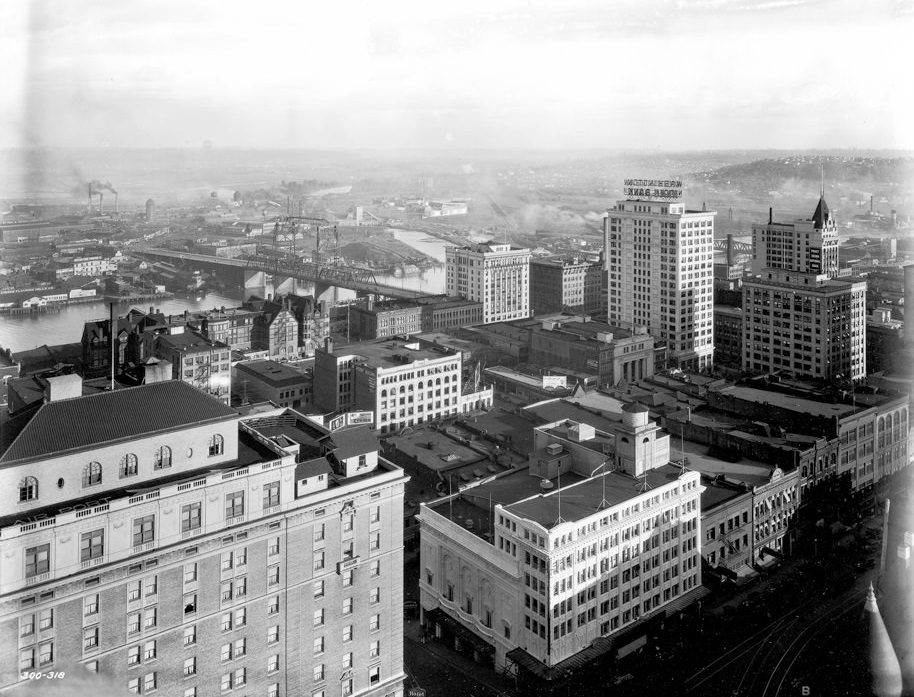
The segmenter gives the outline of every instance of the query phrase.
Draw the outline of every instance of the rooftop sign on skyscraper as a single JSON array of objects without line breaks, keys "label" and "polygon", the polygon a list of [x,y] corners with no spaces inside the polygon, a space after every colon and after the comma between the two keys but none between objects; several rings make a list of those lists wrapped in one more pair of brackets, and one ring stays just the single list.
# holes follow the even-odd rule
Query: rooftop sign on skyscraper
[{"label": "rooftop sign on skyscraper", "polygon": [[629,199],[666,202],[682,200],[682,180],[625,179],[623,194]]}]

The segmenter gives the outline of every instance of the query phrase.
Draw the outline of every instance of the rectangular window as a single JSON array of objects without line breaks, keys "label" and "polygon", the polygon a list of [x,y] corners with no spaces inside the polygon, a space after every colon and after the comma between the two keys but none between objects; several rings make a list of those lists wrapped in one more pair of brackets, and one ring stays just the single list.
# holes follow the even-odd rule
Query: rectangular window
[{"label": "rectangular window", "polygon": [[155,515],[150,515],[139,518],[133,519],[133,546],[136,547],[154,541],[155,525]]},{"label": "rectangular window", "polygon": [[225,514],[226,520],[244,515],[244,490],[227,494],[225,495]]},{"label": "rectangular window", "polygon": [[369,603],[374,604],[380,602],[380,587],[376,587],[371,589],[369,597]]},{"label": "rectangular window", "polygon": [[127,587],[128,602],[136,601],[142,596],[142,583],[139,579],[134,581],[128,582]]},{"label": "rectangular window", "polygon": [[241,608],[235,611],[234,620],[234,624],[235,628],[242,627],[246,625],[246,608]]},{"label": "rectangular window", "polygon": [[98,626],[95,627],[84,629],[83,645],[84,651],[94,649],[98,647]]},{"label": "rectangular window", "polygon": [[184,595],[183,599],[184,607],[184,616],[190,615],[195,613],[197,608],[197,597],[195,593],[189,593]]},{"label": "rectangular window", "polygon": [[181,506],[181,527],[182,533],[200,529],[202,522],[202,503],[198,502]]},{"label": "rectangular window", "polygon": [[269,586],[277,585],[280,581],[280,569],[279,565],[273,565],[268,568],[267,582]]},{"label": "rectangular window", "polygon": [[324,664],[316,664],[313,668],[313,681],[323,681],[325,676]]},{"label": "rectangular window", "polygon": [[35,667],[35,652],[34,647],[28,647],[30,648],[21,649],[19,655],[19,672],[31,670]]},{"label": "rectangular window", "polygon": [[323,625],[325,620],[325,613],[324,609],[319,609],[314,611],[313,616],[313,626],[318,627]]},{"label": "rectangular window", "polygon": [[155,659],[157,655],[156,641],[152,640],[145,643],[144,648],[144,661],[147,661]]},{"label": "rectangular window", "polygon": [[279,697],[279,683],[273,683],[268,686],[267,697]]},{"label": "rectangular window", "polygon": [[141,661],[140,652],[142,647],[138,646],[132,646],[128,651],[128,666],[138,665]]},{"label": "rectangular window", "polygon": [[376,658],[380,656],[380,642],[376,640],[371,642],[370,646],[370,650],[369,654],[370,658]]},{"label": "rectangular window", "polygon": [[380,532],[375,532],[371,534],[370,541],[370,550],[375,551],[379,550],[381,545],[381,537]]},{"label": "rectangular window", "polygon": [[380,614],[375,614],[370,617],[369,630],[372,631],[376,631],[380,629]]},{"label": "rectangular window", "polygon": [[320,598],[324,597],[325,593],[325,584],[323,580],[320,580],[313,583],[313,598]]},{"label": "rectangular window", "polygon": [[227,643],[222,645],[220,654],[222,662],[226,662],[232,660],[233,655],[232,650],[232,643]]},{"label": "rectangular window", "polygon": [[380,560],[373,560],[370,565],[369,570],[369,577],[376,577],[380,575]]},{"label": "rectangular window", "polygon": [[325,565],[325,553],[322,551],[315,551],[313,557],[313,565],[314,571],[319,571],[324,569]]},{"label": "rectangular window", "polygon": [[148,693],[156,690],[157,686],[157,674],[154,672],[144,676],[143,689],[145,693]]},{"label": "rectangular window", "polygon": [[20,618],[20,637],[26,637],[34,634],[35,628],[35,614],[30,614]]},{"label": "rectangular window", "polygon": [[345,598],[343,602],[342,611],[342,615],[348,615],[352,613],[353,609],[353,598]]},{"label": "rectangular window", "polygon": [[270,644],[275,643],[279,641],[279,625],[274,625],[268,628],[268,643]]},{"label": "rectangular window", "polygon": [[369,669],[369,684],[373,686],[379,684],[380,680],[380,666],[374,666]]},{"label": "rectangular window", "polygon": [[139,612],[128,614],[128,634],[137,633],[140,631],[141,621],[141,616]]},{"label": "rectangular window", "polygon": [[319,655],[324,653],[325,648],[325,644],[324,637],[316,637],[313,641],[313,651],[314,655]]},{"label": "rectangular window", "polygon": [[83,562],[101,558],[104,550],[104,529],[99,529],[81,534],[80,551],[80,560]]},{"label": "rectangular window", "polygon": [[54,626],[54,608],[48,608],[39,612],[39,630],[44,631],[50,629]]},{"label": "rectangular window", "polygon": [[280,601],[279,596],[274,596],[270,598],[268,605],[268,615],[277,614],[279,611],[279,603]]},{"label": "rectangular window", "polygon": [[241,637],[234,642],[233,653],[234,651],[234,657],[237,658],[242,657],[246,655],[246,638]]},{"label": "rectangular window", "polygon": [[274,537],[270,539],[268,549],[268,556],[274,556],[279,554],[280,550],[280,537]]},{"label": "rectangular window", "polygon": [[239,687],[246,684],[246,668],[242,667],[235,670],[233,682],[235,687]]},{"label": "rectangular window", "polygon": [[192,657],[185,659],[183,667],[183,675],[186,677],[191,676],[196,674],[196,657]]},{"label": "rectangular window", "polygon": [[263,507],[264,509],[280,505],[280,483],[279,481],[263,485]]},{"label": "rectangular window", "polygon": [[83,607],[85,617],[89,617],[98,614],[99,608],[99,594],[92,594],[85,597],[83,602],[84,608]]},{"label": "rectangular window", "polygon": [[49,572],[49,562],[50,544],[45,544],[25,549],[25,573],[26,577],[31,577]]},{"label": "rectangular window", "polygon": [[151,608],[147,608],[144,612],[144,628],[147,629],[153,628],[157,626],[157,608],[153,607]]},{"label": "rectangular window", "polygon": [[54,662],[54,651],[53,642],[49,641],[39,645],[39,666],[44,666]]},{"label": "rectangular window", "polygon": [[343,631],[343,643],[348,642],[352,640],[353,632],[353,625],[345,625]]},{"label": "rectangular window", "polygon": [[222,674],[220,681],[220,687],[223,692],[231,689],[232,683],[232,673]]},{"label": "rectangular window", "polygon": [[197,581],[197,563],[190,563],[184,565],[184,583],[187,584],[192,583]]},{"label": "rectangular window", "polygon": [[232,613],[224,613],[221,617],[221,631],[228,631],[232,629]]},{"label": "rectangular window", "polygon": [[348,570],[345,570],[342,575],[342,587],[349,587],[353,585],[354,574],[352,569]]},{"label": "rectangular window", "polygon": [[269,673],[275,672],[279,670],[279,654],[273,654],[268,659],[268,664],[267,669]]},{"label": "rectangular window", "polygon": [[195,625],[193,625],[184,628],[183,637],[183,646],[189,646],[196,644],[196,629]]}]

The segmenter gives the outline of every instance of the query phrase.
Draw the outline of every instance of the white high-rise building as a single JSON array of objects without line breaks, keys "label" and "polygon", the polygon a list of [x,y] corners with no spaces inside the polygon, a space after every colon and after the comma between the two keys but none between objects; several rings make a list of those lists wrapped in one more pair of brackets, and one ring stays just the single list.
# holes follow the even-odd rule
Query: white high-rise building
[{"label": "white high-rise building", "polygon": [[645,326],[652,335],[668,342],[671,360],[680,367],[691,370],[703,370],[711,367],[713,358],[713,273],[714,211],[687,211],[682,200],[681,181],[629,179],[625,181],[624,193],[626,197],[609,210],[604,221],[604,238],[607,273],[608,323],[626,327]]},{"label": "white high-rise building", "polygon": [[446,291],[448,296],[455,296],[483,303],[483,322],[488,323],[524,319],[530,316],[530,288],[529,281],[531,253],[529,249],[512,247],[508,244],[485,243],[471,246],[459,247],[447,247],[446,252]]}]

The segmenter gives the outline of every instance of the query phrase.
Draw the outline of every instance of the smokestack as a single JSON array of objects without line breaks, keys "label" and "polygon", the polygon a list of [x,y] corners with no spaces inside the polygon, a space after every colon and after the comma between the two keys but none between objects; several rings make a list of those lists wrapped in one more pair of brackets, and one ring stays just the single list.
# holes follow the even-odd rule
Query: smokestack
[{"label": "smokestack", "polygon": [[769,207],[769,225],[773,223],[773,207]]},{"label": "smokestack", "polygon": [[102,192],[98,192],[99,198],[99,207],[98,211],[99,215],[102,215],[103,211],[103,194]]},{"label": "smokestack", "polygon": [[116,363],[117,350],[116,341],[117,328],[116,317],[116,303],[112,301],[109,306],[110,308],[109,329],[110,351],[111,372],[110,377],[111,382],[110,387],[111,391],[114,391],[115,387]]},{"label": "smokestack", "polygon": [[118,214],[119,210],[118,205],[118,194],[119,193],[115,192],[114,213]]},{"label": "smokestack", "polygon": [[332,353],[334,349],[333,339],[329,336],[325,338],[325,352]]},{"label": "smokestack", "polygon": [[904,266],[904,293],[905,297],[904,312],[905,327],[904,338],[905,344],[909,347],[914,346],[914,264]]},{"label": "smokestack", "polygon": [[93,208],[92,198],[93,194],[92,183],[91,185],[91,181],[88,185],[88,210],[91,212]]},{"label": "smokestack", "polygon": [[734,264],[733,251],[733,234],[728,232],[727,237],[726,258],[726,262],[728,266],[732,266]]}]

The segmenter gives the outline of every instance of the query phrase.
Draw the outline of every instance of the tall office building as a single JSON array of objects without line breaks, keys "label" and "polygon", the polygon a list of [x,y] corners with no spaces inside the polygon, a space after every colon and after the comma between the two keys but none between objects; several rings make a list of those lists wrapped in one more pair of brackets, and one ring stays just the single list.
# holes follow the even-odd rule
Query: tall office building
[{"label": "tall office building", "polygon": [[812,217],[788,222],[775,222],[770,208],[768,224],[756,224],[752,225],[753,241],[753,272],[759,273],[768,268],[777,268],[805,273],[824,274],[831,277],[838,273],[838,244],[837,225],[822,194]]},{"label": "tall office building", "polygon": [[625,327],[645,326],[652,335],[668,342],[671,360],[680,367],[690,370],[703,370],[711,367],[713,359],[713,248],[715,211],[687,211],[682,201],[681,181],[625,179],[624,193],[626,197],[609,210],[604,222],[604,237],[608,292],[608,323]]},{"label": "tall office building", "polygon": [[79,663],[121,691],[177,697],[243,694],[277,697],[324,694],[375,697],[402,695],[402,555],[404,474],[378,456],[375,435],[364,425],[331,431],[290,410],[277,408],[244,418],[223,403],[178,380],[51,402],[5,423],[17,433],[0,457],[0,480],[9,494],[0,511],[0,690],[18,684],[21,672],[75,672]]},{"label": "tall office building", "polygon": [[742,369],[754,373],[781,371],[797,377],[827,380],[842,379],[862,379],[866,374],[866,281],[832,279],[837,269],[838,243],[836,226],[824,197],[822,195],[811,219],[775,224],[770,214],[768,224],[753,226],[754,255],[753,274],[743,279],[743,314]]},{"label": "tall office building", "polygon": [[483,322],[488,323],[522,319],[530,317],[530,250],[513,247],[508,244],[495,244],[491,243],[460,247],[447,247],[446,252],[446,293],[450,296],[455,296],[483,303]]},{"label": "tall office building", "polygon": [[532,260],[530,264],[531,304],[533,314],[568,311],[578,313],[595,314],[601,312],[602,260],[588,259],[576,256],[566,257],[557,256]]}]

